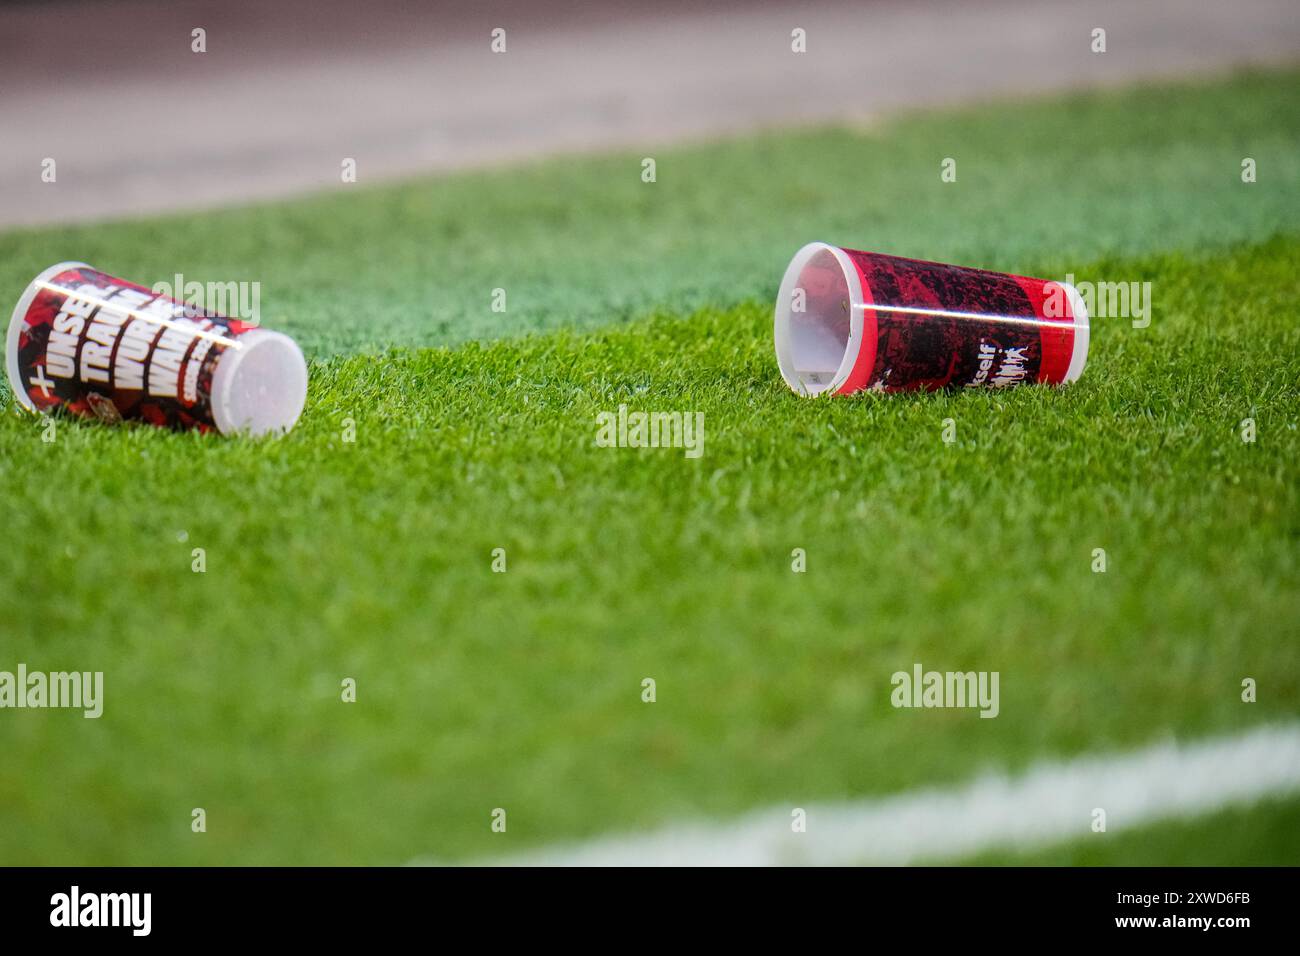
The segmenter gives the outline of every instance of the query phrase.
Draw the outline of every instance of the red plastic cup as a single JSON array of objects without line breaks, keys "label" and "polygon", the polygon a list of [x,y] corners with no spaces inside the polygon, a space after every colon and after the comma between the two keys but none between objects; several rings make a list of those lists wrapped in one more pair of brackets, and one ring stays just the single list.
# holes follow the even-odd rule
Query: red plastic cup
[{"label": "red plastic cup", "polygon": [[6,341],[6,368],[12,389],[25,409],[46,413],[56,411],[107,421],[138,420],[165,427],[257,435],[287,431],[296,423],[305,403],[308,371],[301,351],[291,338],[252,324],[206,312],[136,284],[104,274],[83,263],[63,263],[47,269],[29,284],[13,312]]},{"label": "red plastic cup", "polygon": [[775,346],[782,377],[797,394],[848,394],[860,391],[932,390],[951,387],[1002,387],[1027,383],[1068,384],[1080,378],[1086,364],[1089,336],[1088,314],[1081,295],[1069,284],[841,248],[818,241],[800,249],[785,272],[776,306]]}]

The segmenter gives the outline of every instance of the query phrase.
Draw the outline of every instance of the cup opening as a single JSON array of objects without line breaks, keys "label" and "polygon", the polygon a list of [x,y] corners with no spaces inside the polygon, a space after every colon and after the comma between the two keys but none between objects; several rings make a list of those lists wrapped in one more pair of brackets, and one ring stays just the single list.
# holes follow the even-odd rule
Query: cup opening
[{"label": "cup opening", "polygon": [[6,374],[12,390],[20,405],[28,411],[36,411],[36,407],[21,381],[18,354],[21,335],[24,329],[27,313],[34,300],[46,283],[63,272],[77,268],[92,268],[85,263],[77,261],[66,261],[45,269],[28,284],[12,313],[6,336],[6,357],[5,364]]},{"label": "cup opening", "polygon": [[861,337],[861,289],[857,273],[842,250],[824,243],[812,243],[801,249],[787,268],[776,305],[775,336],[777,357],[783,377],[795,392],[810,396],[837,389],[844,383],[852,369]]},{"label": "cup opening", "polygon": [[1058,284],[1065,292],[1069,301],[1074,325],[1072,354],[1068,369],[1061,384],[1069,384],[1078,380],[1086,368],[1090,336],[1090,321],[1085,301],[1075,287],[1069,283],[1059,282]]}]

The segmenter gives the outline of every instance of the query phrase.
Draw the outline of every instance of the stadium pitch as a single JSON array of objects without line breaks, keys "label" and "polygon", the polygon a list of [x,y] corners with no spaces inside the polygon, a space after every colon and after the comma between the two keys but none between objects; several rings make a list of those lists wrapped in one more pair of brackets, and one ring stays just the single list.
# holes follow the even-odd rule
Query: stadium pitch
[{"label": "stadium pitch", "polygon": [[[1300,242],[1300,73],[1273,71],[1202,82],[909,114],[874,128],[785,131],[655,152],[657,181],[641,181],[642,151],[371,187],[361,181],[310,199],[133,222],[17,231],[0,236],[0,287],[15,295],[45,266],[73,257],[126,277],[260,282],[262,320],[297,337],[312,361],[308,406],[292,434],[270,443],[58,420],[52,440],[5,395],[0,437],[8,547],[0,553],[0,670],[103,672],[98,720],[67,710],[9,710],[0,725],[0,860],[10,864],[344,864],[497,859],[695,820],[725,825],[767,808],[866,804],[928,790],[953,794],[988,772],[1029,779],[1040,766],[1242,736],[1300,715],[1297,276]],[[809,239],[1037,276],[1151,285],[1149,325],[1118,315],[1095,320],[1087,373],[1069,388],[800,400],[782,384],[772,352],[772,301],[788,256]],[[1044,844],[956,846],[950,859],[988,862],[1295,863],[1300,799],[1285,781],[1244,801],[1195,804],[1196,811],[1096,832],[1089,812]],[[945,672],[998,672],[999,713],[891,706],[891,675],[919,666]],[[672,448],[601,447],[599,416],[621,408],[702,417],[708,437],[698,458]],[[943,158],[956,158],[956,181],[940,180]]]}]

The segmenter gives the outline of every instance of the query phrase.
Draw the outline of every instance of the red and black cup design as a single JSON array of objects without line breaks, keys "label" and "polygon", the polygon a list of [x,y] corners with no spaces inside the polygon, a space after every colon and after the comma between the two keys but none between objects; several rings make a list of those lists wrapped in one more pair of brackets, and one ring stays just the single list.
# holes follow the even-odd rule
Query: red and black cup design
[{"label": "red and black cup design", "polygon": [[57,411],[106,421],[137,420],[164,427],[256,435],[290,430],[306,402],[307,369],[300,349],[290,338],[242,321],[209,313],[134,283],[98,271],[83,263],[65,263],[48,268],[29,284],[13,313],[6,342],[6,370],[13,391],[25,409],[45,413]]},{"label": "red and black cup design", "polygon": [[776,306],[775,340],[778,362],[785,381],[799,395],[846,394],[864,390],[895,391],[969,387],[1003,387],[1028,383],[1065,384],[1078,380],[1086,363],[1089,333],[1087,310],[1078,292],[1068,284],[847,249],[814,242],[800,249],[786,270]]}]

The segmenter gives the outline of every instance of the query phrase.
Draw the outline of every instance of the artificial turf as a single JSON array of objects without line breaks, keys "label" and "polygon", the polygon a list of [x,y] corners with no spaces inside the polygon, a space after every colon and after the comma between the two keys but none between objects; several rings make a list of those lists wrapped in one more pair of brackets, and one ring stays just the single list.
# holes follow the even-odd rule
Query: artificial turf
[{"label": "artificial turf", "polygon": [[[1126,257],[1173,250],[1214,249],[1294,229],[1300,215],[1300,71],[1245,75],[1212,85],[1158,87],[913,114],[866,127],[783,132],[688,148],[655,148],[602,158],[559,158],[529,166],[379,187],[349,183],[311,200],[133,222],[14,232],[0,236],[0,288],[14,298],[33,276],[55,262],[74,258],[146,284],[174,279],[260,282],[262,321],[296,335],[312,357],[451,343],[557,328],[598,328],[658,310],[677,314],[773,299],[783,268],[799,246],[816,239],[900,255],[1056,278],[1090,264],[1107,272]],[[657,182],[641,182],[642,157],[656,158]],[[1256,160],[1257,183],[1241,182],[1241,162]],[[955,158],[957,181],[941,182],[941,161]],[[493,312],[495,289],[504,289],[506,312]]]},{"label": "artificial turf", "polygon": [[[7,863],[392,863],[418,856],[455,860],[787,801],[792,805],[964,780],[979,770],[1295,718],[1300,711],[1296,302],[1300,198],[1296,73],[911,117],[868,131],[804,131],[661,152],[658,183],[642,184],[626,159],[569,160],[203,216],[0,236],[0,282],[15,296],[41,266],[76,257],[133,278],[259,279],[265,322],[297,333],[314,357],[307,410],[292,435],[266,443],[59,421],[55,441],[11,407],[0,421],[8,548],[0,553],[1,668],[104,670],[104,717],[49,710],[0,712],[0,861]],[[1153,283],[1151,327],[1099,319],[1084,379],[1068,388],[801,401],[782,385],[772,356],[770,302],[787,255],[811,237],[1025,273]],[[890,674],[912,666],[1001,672],[1001,715],[892,709]],[[619,407],[705,414],[705,452],[596,448],[596,415]],[[499,336],[523,327],[549,331],[452,348],[406,347]],[[1290,843],[1260,841],[1259,862],[1288,862]],[[960,157],[958,184],[939,183],[939,157]],[[1260,182],[1240,182],[1240,157],[1258,159]],[[490,312],[491,288],[507,288],[509,311]],[[1245,676],[1259,681],[1258,703],[1240,701]],[[807,573],[791,572],[791,549],[806,549]],[[207,810],[207,833],[190,831],[194,807]],[[495,807],[508,810],[507,833],[490,829]],[[345,677],[357,680],[356,703],[339,700]],[[1092,572],[1094,548],[1107,549],[1107,572]],[[205,549],[206,572],[192,573],[193,548]],[[492,572],[494,548],[505,548],[507,572]],[[657,701],[641,701],[645,677],[657,681]]]}]

